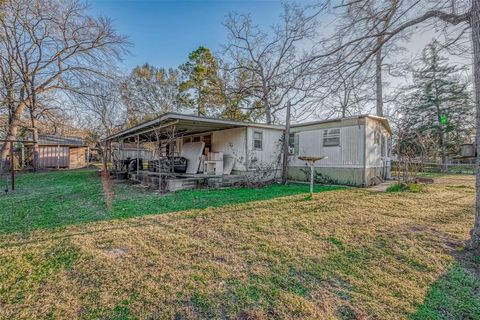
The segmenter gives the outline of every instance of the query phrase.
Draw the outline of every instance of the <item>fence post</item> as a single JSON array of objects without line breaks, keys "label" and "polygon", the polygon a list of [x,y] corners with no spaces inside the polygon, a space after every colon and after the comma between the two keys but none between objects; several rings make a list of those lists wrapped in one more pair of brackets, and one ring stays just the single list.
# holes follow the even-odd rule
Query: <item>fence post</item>
[{"label": "fence post", "polygon": [[14,149],[13,145],[14,145],[13,139],[10,143],[10,155],[11,173],[11,188],[13,192],[15,189],[15,176],[14,157]]},{"label": "fence post", "polygon": [[61,168],[60,167],[60,145],[58,145],[57,148],[57,169]]}]

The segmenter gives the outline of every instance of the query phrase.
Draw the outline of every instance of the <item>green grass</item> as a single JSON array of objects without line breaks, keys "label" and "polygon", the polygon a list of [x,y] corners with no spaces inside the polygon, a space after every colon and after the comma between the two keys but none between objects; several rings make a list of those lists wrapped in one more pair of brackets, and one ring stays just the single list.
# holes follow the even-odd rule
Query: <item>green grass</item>
[{"label": "green grass", "polygon": [[457,263],[449,272],[435,283],[429,291],[424,304],[420,306],[415,314],[411,318],[411,320],[422,320],[426,319],[433,320],[466,319],[480,319],[480,279]]},{"label": "green grass", "polygon": [[[308,185],[274,186],[258,189],[196,190],[162,196],[124,185],[117,186],[111,212],[105,209],[98,176],[88,170],[21,176],[19,191],[9,196],[0,196],[2,202],[21,209],[21,190],[29,190],[33,214],[51,216],[43,220],[48,228],[61,219],[80,222],[95,218],[112,220],[100,223],[87,223],[23,234],[0,234],[0,319],[386,319],[479,319],[479,253],[460,250],[471,228],[475,201],[474,178],[468,176],[452,179],[441,179],[421,192],[375,193],[360,189],[316,193],[309,201],[305,199]],[[167,212],[185,207],[220,206],[224,204],[233,205],[126,219],[115,219],[154,212]],[[16,221],[19,224],[29,222],[31,229],[38,216]],[[76,206],[66,206],[66,211],[56,210],[74,198]],[[42,206],[59,198],[47,213]],[[301,194],[283,197],[296,192]]]},{"label": "green grass", "polygon": [[423,190],[423,186],[420,184],[411,183],[407,184],[401,183],[396,183],[389,186],[386,191],[389,192],[420,192]]},{"label": "green grass", "polygon": [[[202,189],[182,191],[165,195],[161,195],[125,184],[115,184],[112,208],[108,209],[105,203],[101,180],[96,171],[92,170],[76,170],[39,173],[18,174],[16,192],[0,195],[0,233],[21,232],[27,232],[36,229],[47,229],[69,225],[104,220],[126,218],[150,214],[156,214],[195,209],[200,209],[256,201],[308,192],[310,186],[301,184],[281,185],[271,185],[260,189],[244,188],[210,189]],[[316,186],[315,191],[319,192],[340,189],[336,186]]]}]

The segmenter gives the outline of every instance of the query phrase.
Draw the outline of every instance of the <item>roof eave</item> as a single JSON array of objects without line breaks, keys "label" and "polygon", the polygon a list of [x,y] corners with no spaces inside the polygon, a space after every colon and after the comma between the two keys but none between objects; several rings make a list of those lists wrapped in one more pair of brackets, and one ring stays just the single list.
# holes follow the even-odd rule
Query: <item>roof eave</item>
[{"label": "roof eave", "polygon": [[214,129],[214,131],[227,129],[231,128],[246,127],[251,127],[268,128],[280,130],[284,128],[282,126],[262,124],[244,122],[211,118],[194,116],[192,115],[187,115],[176,113],[167,113],[155,119],[148,121],[144,123],[122,131],[110,136],[105,139],[105,141],[110,141],[124,137],[130,137],[143,131],[154,130],[155,126],[164,124],[168,125],[167,121],[182,121],[180,120],[186,121],[199,122],[208,124],[209,123],[217,125],[225,125],[225,128],[220,128]]}]

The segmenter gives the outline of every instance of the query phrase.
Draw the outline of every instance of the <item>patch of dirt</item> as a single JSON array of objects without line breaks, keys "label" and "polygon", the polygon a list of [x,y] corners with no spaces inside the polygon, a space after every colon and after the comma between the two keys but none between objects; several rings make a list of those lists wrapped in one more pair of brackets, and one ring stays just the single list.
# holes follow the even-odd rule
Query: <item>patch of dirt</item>
[{"label": "patch of dirt", "polygon": [[108,255],[114,258],[120,258],[128,254],[128,250],[124,248],[114,248],[107,251],[107,255]]}]

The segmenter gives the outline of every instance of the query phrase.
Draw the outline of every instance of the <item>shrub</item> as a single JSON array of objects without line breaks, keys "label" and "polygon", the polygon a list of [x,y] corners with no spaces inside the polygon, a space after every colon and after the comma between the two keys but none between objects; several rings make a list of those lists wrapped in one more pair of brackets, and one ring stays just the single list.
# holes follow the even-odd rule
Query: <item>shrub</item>
[{"label": "shrub", "polygon": [[421,192],[423,189],[423,185],[414,183],[407,183],[409,184],[403,183],[396,183],[391,185],[387,188],[387,192]]}]

